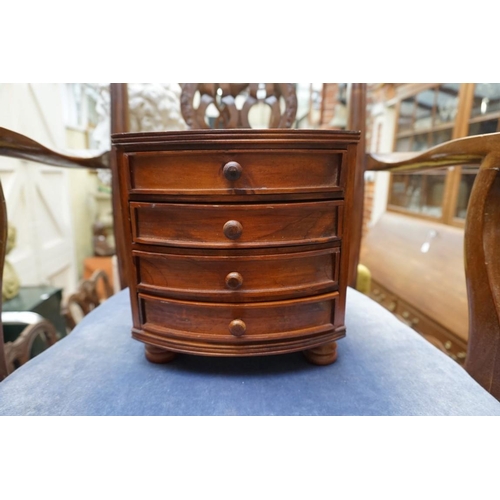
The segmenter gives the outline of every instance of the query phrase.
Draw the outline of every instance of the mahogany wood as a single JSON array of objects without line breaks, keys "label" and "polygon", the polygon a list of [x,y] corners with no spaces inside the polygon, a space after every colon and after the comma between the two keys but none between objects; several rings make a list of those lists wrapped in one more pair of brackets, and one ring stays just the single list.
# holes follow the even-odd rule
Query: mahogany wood
[{"label": "mahogany wood", "polygon": [[[355,162],[355,150],[359,133],[333,131],[196,131],[114,135],[112,139],[119,174],[124,226],[128,248],[128,264],[133,271],[130,289],[133,313],[133,337],[148,344],[148,359],[152,358],[150,346],[194,354],[222,356],[240,356],[272,354],[311,349],[334,342],[345,334],[344,315],[347,278],[348,242],[344,229]],[[331,345],[322,355],[311,353],[308,358],[321,364],[334,361]]]},{"label": "mahogany wood", "polygon": [[469,332],[467,356],[465,366],[468,371],[481,385],[498,399],[500,399],[500,264],[497,253],[500,243],[499,221],[500,217],[500,133],[494,133],[457,139],[432,148],[422,153],[405,153],[367,156],[367,168],[375,170],[404,171],[416,172],[436,167],[470,164],[480,164],[480,170],[476,178],[469,202],[464,235],[465,270],[469,311]]},{"label": "mahogany wood", "polygon": [[97,156],[81,157],[73,156],[54,151],[23,135],[8,129],[0,127],[0,156],[5,156],[33,161],[54,166],[69,168],[81,168],[104,169],[110,168],[110,156],[108,151]]},{"label": "mahogany wood", "polygon": [[[294,122],[297,110],[297,99],[294,84],[286,83],[269,83],[261,85],[257,83],[183,83],[182,87],[181,100],[181,112],[188,126],[195,129],[209,129],[210,126],[206,118],[206,111],[209,106],[214,105],[220,115],[214,121],[213,128],[220,129],[251,128],[249,117],[250,111],[255,104],[262,103],[270,107],[271,111],[270,120],[267,126],[271,128],[290,128]],[[238,95],[245,96],[245,100],[240,109],[236,105],[236,99]],[[194,99],[197,92],[199,93],[199,104],[197,108],[194,107]],[[281,112],[280,99],[283,99],[285,106],[283,113]],[[260,92],[264,94],[261,98]]]},{"label": "mahogany wood", "polygon": [[[7,212],[5,199],[1,182],[0,183],[0,271],[0,289],[2,288],[3,282],[3,270],[5,262],[7,243],[7,233],[8,229],[7,218]],[[5,354],[4,340],[3,325],[0,319],[0,381],[4,379],[8,375],[7,364]],[[0,316],[1,318],[2,306],[2,301],[0,298]]]},{"label": "mahogany wood", "polygon": [[176,358],[176,353],[165,349],[150,345],[146,344],[145,347],[145,355],[147,360],[153,363],[162,364],[167,363],[171,361]]},{"label": "mahogany wood", "polygon": [[216,205],[194,204],[130,203],[130,214],[133,241],[138,243],[173,246],[216,248],[232,248],[301,245],[306,237],[309,243],[320,243],[337,240],[342,237],[342,211],[343,201],[329,201],[262,204],[220,204]]},{"label": "mahogany wood", "polygon": [[317,365],[327,365],[332,363],[336,361],[337,357],[337,342],[331,342],[315,348],[306,350],[304,352],[306,359],[310,362]]},{"label": "mahogany wood", "polygon": [[[112,187],[113,226],[117,259],[117,264],[121,290],[128,286],[129,273],[124,256],[126,251],[125,238],[123,231],[122,211],[120,209],[120,201],[118,193],[118,177],[116,169],[117,168],[114,155],[112,158],[111,164],[112,174]],[[111,121],[110,127],[111,133],[124,133],[129,131],[129,113],[127,84],[123,83],[110,83],[110,103],[111,107],[110,111]]]},{"label": "mahogany wood", "polygon": [[[192,152],[181,151],[128,153],[126,157],[130,167],[130,191],[135,194],[188,195],[240,195],[245,197],[249,194],[270,195],[278,193],[293,193],[297,191],[318,192],[338,192],[342,194],[345,181],[341,175],[342,152],[337,152],[300,150],[275,153],[271,151],[264,157],[257,152],[241,150],[217,153],[204,151]],[[233,173],[228,177],[230,169]]]},{"label": "mahogany wood", "polygon": [[470,314],[469,325],[470,333],[466,366],[466,370],[485,388],[500,400],[500,258],[498,252],[500,248],[500,143],[498,149],[486,157],[476,178],[469,203],[465,231],[465,247],[467,284]]},{"label": "mahogany wood", "polygon": [[349,91],[348,102],[349,106],[348,129],[361,131],[360,140],[358,144],[358,151],[353,190],[354,190],[353,199],[356,200],[350,211],[349,220],[350,228],[349,275],[348,284],[352,287],[356,287],[357,271],[361,243],[363,220],[364,190],[364,166],[366,146],[366,83],[354,83],[349,86]]},{"label": "mahogany wood", "polygon": [[269,254],[237,255],[225,250],[223,255],[202,255],[184,252],[184,256],[168,253],[133,251],[137,276],[138,290],[174,298],[211,301],[237,302],[266,300],[266,298],[281,299],[308,296],[311,292],[318,293],[332,291],[338,288],[340,260],[340,247],[330,247],[325,249],[304,251],[300,248],[296,252],[283,254],[273,253]]}]

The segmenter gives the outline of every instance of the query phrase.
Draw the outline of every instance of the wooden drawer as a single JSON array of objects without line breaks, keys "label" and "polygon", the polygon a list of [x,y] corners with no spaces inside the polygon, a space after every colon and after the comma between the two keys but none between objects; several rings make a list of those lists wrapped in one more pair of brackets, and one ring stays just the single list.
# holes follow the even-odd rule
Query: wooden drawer
[{"label": "wooden drawer", "polygon": [[269,195],[299,192],[304,193],[313,193],[342,191],[345,183],[342,167],[343,152],[305,150],[272,152],[268,151],[241,152],[233,151],[226,152],[200,151],[142,152],[126,154],[128,165],[128,187],[131,194],[195,195],[212,195],[258,194]]},{"label": "wooden drawer", "polygon": [[[334,326],[335,309],[338,293],[334,293],[298,300],[243,304],[228,304],[188,302],[160,298],[139,294],[139,303],[142,320],[142,330],[136,331],[134,336],[145,341],[148,334],[153,335],[152,342],[157,345],[168,341],[168,347],[181,351],[188,346],[190,352],[210,353],[210,346],[216,346],[218,355],[229,355],[256,352],[260,349],[279,349],[281,345],[292,351],[294,343],[302,348],[325,341],[325,336],[339,338],[345,335],[343,329],[336,333]],[[250,346],[250,351],[244,351]]]},{"label": "wooden drawer", "polygon": [[342,215],[343,201],[321,201],[323,202],[238,205],[234,204],[222,205],[148,203],[130,202],[133,241],[145,244],[206,248],[235,248],[281,246],[320,243],[338,240],[342,234]]},{"label": "wooden drawer", "polygon": [[185,299],[236,302],[291,298],[332,291],[338,288],[340,253],[340,247],[322,250],[294,253],[263,255],[254,254],[249,256],[215,255],[184,255],[164,254],[139,251],[133,252],[137,275],[138,290]]}]

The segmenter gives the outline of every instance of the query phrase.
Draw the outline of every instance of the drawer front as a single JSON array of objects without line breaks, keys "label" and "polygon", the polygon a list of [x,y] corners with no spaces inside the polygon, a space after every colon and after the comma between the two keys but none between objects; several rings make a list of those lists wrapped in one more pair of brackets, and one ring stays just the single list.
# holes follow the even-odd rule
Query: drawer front
[{"label": "drawer front", "polygon": [[291,203],[252,205],[218,205],[139,203],[134,202],[130,204],[133,241],[145,244],[206,248],[236,248],[297,245],[311,243],[323,243],[338,240],[342,234],[342,201],[324,201],[311,203]]},{"label": "drawer front", "polygon": [[231,344],[251,340],[266,340],[304,335],[312,333],[332,330],[334,326],[334,311],[338,293],[333,293],[305,299],[247,304],[222,304],[178,301],[171,299],[163,299],[139,294],[139,298],[143,329],[160,335],[164,334],[171,338],[218,341]]},{"label": "drawer front", "polygon": [[338,285],[340,248],[331,248],[325,250],[275,255],[233,256],[211,256],[162,254],[138,251],[133,252],[138,277],[137,281],[139,290],[187,299],[201,299],[215,301],[238,302],[250,300],[272,300],[305,296],[315,293],[323,293],[337,289]]},{"label": "drawer front", "polygon": [[267,195],[299,192],[304,193],[339,191],[343,189],[344,181],[342,170],[343,153],[338,151],[302,151],[275,151],[214,153],[209,151],[179,152],[148,152],[128,154],[129,191],[134,194],[205,195],[263,194]]}]

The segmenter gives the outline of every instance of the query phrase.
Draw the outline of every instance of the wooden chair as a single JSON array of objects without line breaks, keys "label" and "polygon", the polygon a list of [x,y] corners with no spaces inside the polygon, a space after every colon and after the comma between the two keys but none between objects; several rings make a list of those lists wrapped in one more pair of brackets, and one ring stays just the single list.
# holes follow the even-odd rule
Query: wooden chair
[{"label": "wooden chair", "polygon": [[366,170],[381,170],[393,172],[415,172],[448,166],[476,164],[480,166],[471,195],[467,213],[464,237],[465,269],[469,312],[469,337],[465,368],[473,378],[498,399],[500,399],[500,260],[497,255],[500,244],[500,133],[469,137],[454,140],[432,148],[423,153],[367,154],[366,159]]},{"label": "wooden chair", "polygon": [[20,334],[14,341],[5,343],[4,348],[7,373],[10,374],[17,368],[28,362],[32,354],[32,350],[35,343],[39,338],[46,347],[50,347],[56,343],[58,339],[58,334],[53,324],[38,314],[33,312],[3,312],[1,318],[2,328],[7,325],[24,327]]},{"label": "wooden chair", "polygon": [[109,278],[105,271],[98,269],[92,275],[89,279],[82,280],[77,291],[69,296],[66,303],[65,309],[63,313],[65,317],[68,333],[88,314],[101,304],[105,300],[113,295],[113,290],[110,284]]},{"label": "wooden chair", "polygon": [[[109,168],[109,153],[107,152],[95,157],[77,157],[62,154],[51,150],[25,136],[0,127],[0,155],[30,160],[50,165],[68,168]],[[18,360],[20,365],[26,362],[34,338],[44,331],[48,344],[52,345],[55,341],[55,335],[45,321],[37,326],[34,321],[16,341],[13,346],[5,346],[3,340],[3,327],[0,323],[0,380],[4,379],[12,370],[14,358]],[[7,212],[3,190],[0,183],[0,270],[4,265],[6,252],[7,232]],[[3,282],[0,278],[0,287]]]},{"label": "wooden chair", "polygon": [[[295,120],[297,109],[297,99],[294,86],[289,83],[268,83],[264,84],[252,83],[186,83],[182,85],[181,104],[181,112],[186,123],[190,129],[217,128],[231,129],[236,128],[252,128],[250,114],[255,105],[267,105],[270,109],[269,120],[265,128],[291,128]],[[214,122],[211,127],[206,112],[211,105],[217,110],[218,116],[214,117]],[[194,102],[196,93],[199,93],[199,105],[195,107]],[[236,105],[239,96],[243,101],[240,107]],[[283,112],[281,108],[281,99],[283,103]]]},{"label": "wooden chair", "polygon": [[[357,172],[357,199],[361,204],[364,169],[398,171],[421,170],[449,165],[479,163],[481,167],[471,196],[465,232],[466,250],[466,269],[470,314],[470,337],[466,367],[471,376],[484,387],[484,391],[500,399],[500,363],[498,354],[500,339],[500,262],[493,253],[500,243],[500,232],[498,228],[500,213],[500,176],[499,172],[500,134],[490,134],[451,141],[420,154],[376,155],[360,155]],[[461,374],[458,365],[411,332],[408,328],[366,297],[355,298],[372,313],[380,317],[377,323],[368,318],[363,318],[363,307],[351,310],[352,322],[364,327],[356,332],[360,336],[376,323],[378,331],[368,332],[365,348],[374,351],[365,353],[361,344],[352,355],[356,360],[353,366],[357,370],[365,370],[363,364],[368,362],[367,356],[389,356],[382,364],[376,362],[365,369],[370,373],[365,380],[365,384],[379,381],[377,371],[395,364],[411,372],[411,362],[407,358],[397,363],[389,358],[396,355],[397,350],[391,351],[391,342],[398,342],[398,338],[405,339],[423,351],[419,366],[432,366],[436,374],[442,372],[451,385],[457,376],[474,397],[486,401],[470,379]],[[82,344],[85,330],[102,335],[94,330],[100,321],[106,329],[116,329],[116,321],[122,321],[123,311],[126,306],[124,294],[113,299],[87,316],[80,337],[69,336]],[[364,128],[365,88],[362,83],[351,87],[350,112],[350,127]],[[119,128],[126,129],[126,87],[122,84],[115,84],[111,99],[115,104],[112,115]],[[192,369],[210,379],[211,367],[215,363],[219,369],[224,369],[224,361],[202,360],[185,361],[186,367],[180,371]],[[237,373],[242,373],[238,366],[242,366],[243,372],[261,373],[263,365],[258,361],[247,360],[229,365]],[[46,161],[57,161],[59,165],[73,166],[78,162],[45,151],[41,157]],[[285,360],[275,362],[285,369],[292,380],[300,377],[293,362]],[[167,407],[173,412],[182,410],[168,405],[168,401],[156,404],[156,400],[148,398],[152,406],[146,411],[155,412]],[[353,244],[351,265],[354,280],[359,249]],[[25,150],[11,143],[1,149],[0,153]],[[349,367],[338,363],[320,370],[345,370]],[[320,394],[315,394],[326,408],[335,403],[332,399],[322,400]],[[358,210],[352,214],[353,222],[362,216],[362,209],[358,203]],[[488,411],[500,413],[500,409],[488,400]],[[123,411],[117,400],[114,407],[102,412]],[[114,306],[120,316],[115,318],[108,318]],[[146,376],[154,368],[137,368]],[[395,374],[391,381],[399,391],[398,378]],[[404,395],[400,392],[388,395],[391,400]],[[4,216],[1,230],[5,232],[5,208],[0,214]],[[14,380],[6,391],[16,390]],[[122,355],[130,351],[123,343]],[[202,414],[203,397],[197,408]],[[385,382],[388,376],[385,372],[380,380]],[[363,391],[363,387],[358,386],[358,398]],[[347,397],[344,403],[351,405],[353,401]],[[364,394],[365,402],[370,400],[370,394]],[[370,389],[377,398],[377,387]],[[413,381],[420,376],[418,372],[413,374]],[[419,402],[425,400],[425,396],[416,398]],[[38,151],[29,159],[37,159]],[[371,339],[378,339],[375,343],[368,345]],[[102,164],[102,158],[92,160]],[[91,411],[99,412],[94,404]],[[427,365],[426,355],[432,358]],[[357,227],[361,235],[361,221]],[[21,138],[21,143],[26,144],[26,138]],[[385,329],[389,329],[392,333],[386,335]],[[226,397],[232,401],[229,390]],[[442,399],[442,395],[436,399],[436,404]],[[264,369],[277,374],[269,367]],[[401,377],[409,375],[401,372]],[[363,143],[359,148],[364,151]],[[177,373],[182,380],[183,374]],[[398,335],[392,335],[397,329]],[[381,346],[387,350],[380,351]]]}]

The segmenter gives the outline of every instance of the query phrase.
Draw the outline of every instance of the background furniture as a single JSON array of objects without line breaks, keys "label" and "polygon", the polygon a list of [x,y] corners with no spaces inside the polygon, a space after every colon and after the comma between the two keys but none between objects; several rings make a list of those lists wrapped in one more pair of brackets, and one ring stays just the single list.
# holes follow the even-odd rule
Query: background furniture
[{"label": "background furniture", "polygon": [[[114,278],[113,261],[113,257],[110,256],[106,257],[94,256],[96,257],[89,257],[84,260],[83,280],[90,279],[95,272],[101,270],[106,273],[109,283],[109,284],[114,291],[116,284],[115,282],[119,277]],[[99,283],[97,290],[100,298],[102,299],[106,298],[108,292],[105,289],[102,283]]]},{"label": "background furniture", "polygon": [[466,356],[468,329],[467,293],[464,272],[463,230],[414,218],[409,220],[391,212],[386,212],[367,233],[363,241],[360,257],[361,262],[367,265],[371,273],[372,281],[370,296],[396,315],[401,321],[406,322],[433,344],[448,354],[459,363],[463,364]]},{"label": "background furniture", "polygon": [[3,341],[5,345],[5,354],[8,373],[12,373],[18,367],[39,354],[66,335],[65,322],[61,310],[62,289],[50,286],[40,286],[36,287],[21,287],[18,296],[4,302],[2,314],[3,334]]},{"label": "background furniture", "polygon": [[[62,297],[62,289],[46,285],[44,286],[21,287],[19,294],[12,299],[4,302],[2,309],[5,312],[32,312],[36,313],[50,321],[56,329],[60,338],[66,335],[66,329],[64,319],[61,313]],[[10,335],[6,340],[14,340]],[[4,331],[5,336],[9,333]]]},{"label": "background furniture", "polygon": [[20,366],[24,364],[57,342],[59,335],[52,323],[44,318],[39,314],[32,312],[2,312],[1,319],[4,331],[4,344],[7,372],[11,373]]},{"label": "background furniture", "polygon": [[65,304],[64,314],[68,331],[71,331],[82,319],[85,316],[103,303],[106,300],[114,294],[107,274],[103,269],[98,269],[92,273],[90,278],[81,281],[76,292],[69,296]]}]

